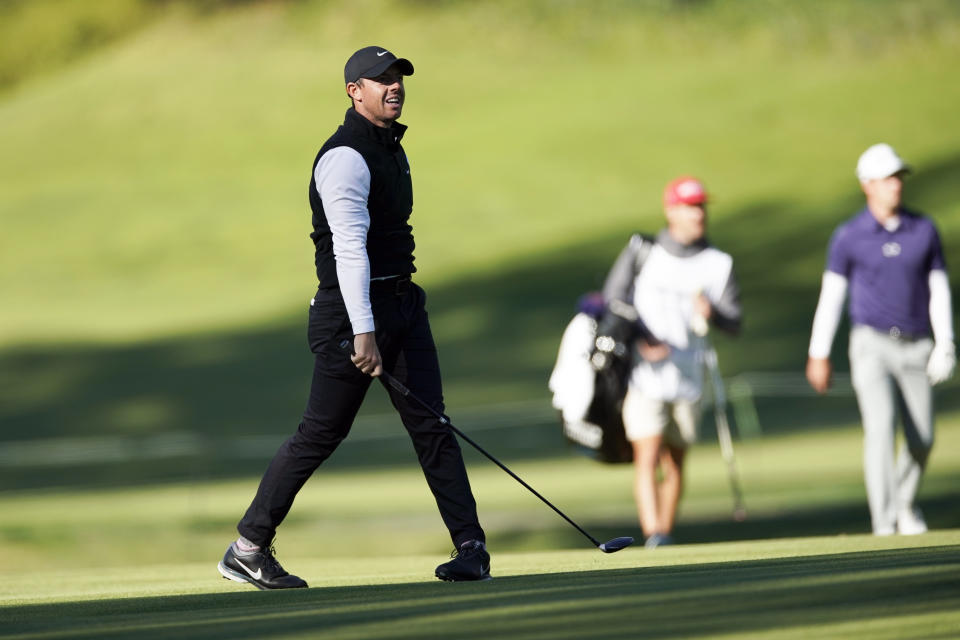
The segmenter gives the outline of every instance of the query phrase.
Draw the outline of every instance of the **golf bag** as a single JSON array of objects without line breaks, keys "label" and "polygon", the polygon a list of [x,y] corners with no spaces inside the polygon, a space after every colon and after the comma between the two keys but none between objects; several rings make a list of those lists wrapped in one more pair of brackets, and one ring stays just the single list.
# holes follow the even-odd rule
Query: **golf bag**
[{"label": "golf bag", "polygon": [[599,445],[594,451],[595,460],[608,463],[624,463],[633,461],[633,449],[626,437],[622,416],[622,408],[633,363],[633,344],[637,336],[636,318],[625,317],[609,308],[598,324],[595,350],[591,357],[591,363],[596,372],[593,399],[586,413],[585,420],[600,427],[602,435]]},{"label": "golf bag", "polygon": [[[580,311],[569,324],[564,334],[557,361],[548,386],[554,394],[553,405],[560,410],[564,437],[580,450],[596,460],[607,463],[624,463],[633,461],[632,446],[627,439],[622,419],[622,407],[636,353],[634,345],[638,338],[652,339],[633,306],[624,300],[632,299],[632,291],[619,291],[604,300],[604,294],[592,293],[581,298],[578,305]],[[618,260],[620,276],[628,279],[631,287],[656,242],[653,237],[636,234]],[[621,261],[625,255],[630,262]]]},{"label": "golf bag", "polygon": [[578,314],[565,331],[557,364],[551,377],[550,387],[554,392],[554,406],[559,409],[564,438],[580,451],[600,462],[611,463],[632,462],[632,447],[626,438],[621,412],[632,364],[633,345],[637,329],[635,312],[627,305],[614,301],[598,320]]}]

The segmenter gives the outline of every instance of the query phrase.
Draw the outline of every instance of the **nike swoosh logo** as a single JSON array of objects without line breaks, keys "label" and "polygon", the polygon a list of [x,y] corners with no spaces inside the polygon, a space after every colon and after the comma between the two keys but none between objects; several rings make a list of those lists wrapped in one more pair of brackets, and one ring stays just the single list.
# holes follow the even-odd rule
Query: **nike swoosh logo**
[{"label": "nike swoosh logo", "polygon": [[383,51],[381,52],[377,52],[376,56],[377,55],[379,57],[388,53],[387,51]]},{"label": "nike swoosh logo", "polygon": [[250,576],[256,580],[261,580],[262,572],[261,568],[254,572],[250,570],[250,569],[237,559],[237,564],[239,564]]}]

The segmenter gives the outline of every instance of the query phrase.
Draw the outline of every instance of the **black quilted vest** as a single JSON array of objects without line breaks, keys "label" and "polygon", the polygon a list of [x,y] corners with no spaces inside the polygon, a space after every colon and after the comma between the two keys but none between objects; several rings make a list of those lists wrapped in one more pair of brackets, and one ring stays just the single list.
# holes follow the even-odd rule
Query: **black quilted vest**
[{"label": "black quilted vest", "polygon": [[312,211],[313,232],[309,234],[315,245],[315,264],[320,287],[338,286],[331,231],[317,189],[314,173],[317,163],[323,154],[336,147],[347,146],[359,152],[366,163],[371,175],[370,191],[367,203],[370,219],[366,245],[371,269],[371,278],[394,275],[405,275],[415,272],[413,251],[415,246],[411,227],[408,222],[413,206],[412,186],[409,165],[400,142],[406,129],[404,125],[395,122],[391,128],[378,127],[351,108],[347,110],[344,122],[322,147],[314,160],[309,189],[309,199]]}]

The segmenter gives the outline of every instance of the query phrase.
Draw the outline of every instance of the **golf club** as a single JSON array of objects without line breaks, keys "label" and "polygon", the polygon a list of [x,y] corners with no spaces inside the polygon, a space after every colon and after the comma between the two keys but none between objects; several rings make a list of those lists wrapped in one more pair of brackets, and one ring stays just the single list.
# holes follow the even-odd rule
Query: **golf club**
[{"label": "golf club", "polygon": [[385,371],[380,375],[385,381],[402,395],[412,399],[430,412],[443,424],[447,426],[458,436],[472,446],[532,493],[592,542],[599,549],[605,553],[613,553],[631,545],[635,540],[631,537],[618,537],[602,543],[595,538],[577,524],[527,483],[469,437],[453,425],[447,417],[436,410],[414,394],[404,385],[390,374]]},{"label": "golf club", "polygon": [[737,521],[742,521],[746,519],[746,511],[738,479],[734,455],[731,432],[726,412],[726,402],[724,386],[719,369],[716,351],[712,346],[706,343],[708,345],[704,352],[704,360],[711,377],[714,391],[714,408],[718,438],[722,455],[727,466],[728,476],[734,500],[734,507],[733,518]]},{"label": "golf club", "polygon": [[709,324],[703,316],[696,314],[691,318],[691,328],[694,334],[699,337],[705,366],[708,370],[712,383],[714,395],[714,409],[718,439],[721,450],[721,454],[726,464],[728,476],[734,500],[734,510],[733,517],[735,521],[742,521],[746,519],[746,511],[738,479],[733,450],[732,438],[726,411],[726,395],[716,352],[708,338]]}]

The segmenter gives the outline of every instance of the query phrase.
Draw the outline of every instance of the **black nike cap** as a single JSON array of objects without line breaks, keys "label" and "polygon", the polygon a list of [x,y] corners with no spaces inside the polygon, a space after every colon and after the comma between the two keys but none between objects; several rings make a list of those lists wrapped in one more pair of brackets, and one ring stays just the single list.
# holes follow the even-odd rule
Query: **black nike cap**
[{"label": "black nike cap", "polygon": [[345,85],[354,82],[361,78],[376,78],[394,64],[398,65],[399,71],[406,76],[414,75],[414,68],[411,62],[404,58],[397,58],[394,54],[382,47],[374,46],[369,46],[358,50],[348,59],[344,69]]}]

